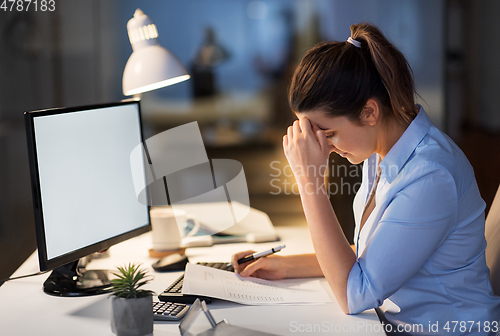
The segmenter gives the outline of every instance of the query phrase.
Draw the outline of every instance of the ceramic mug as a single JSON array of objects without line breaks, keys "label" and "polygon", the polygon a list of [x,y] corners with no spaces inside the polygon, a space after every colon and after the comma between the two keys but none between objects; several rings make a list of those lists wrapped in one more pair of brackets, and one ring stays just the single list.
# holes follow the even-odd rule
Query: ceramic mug
[{"label": "ceramic mug", "polygon": [[[196,234],[200,227],[200,222],[193,216],[188,215],[184,210],[168,208],[154,208],[150,210],[152,229],[153,250],[158,251],[167,251],[176,250],[182,247],[182,242],[183,238],[192,236]],[[187,221],[194,221],[194,226],[186,235],[184,227]]]}]

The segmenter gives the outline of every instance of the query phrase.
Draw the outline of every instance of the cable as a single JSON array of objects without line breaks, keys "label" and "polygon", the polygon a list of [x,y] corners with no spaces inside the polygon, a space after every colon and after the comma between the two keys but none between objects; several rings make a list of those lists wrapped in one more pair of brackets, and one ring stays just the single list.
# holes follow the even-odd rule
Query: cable
[{"label": "cable", "polygon": [[46,273],[50,271],[48,269],[47,271],[43,271],[31,274],[15,277],[3,279],[4,280],[0,280],[0,287],[4,283],[8,281],[13,280],[29,277],[45,274]]}]

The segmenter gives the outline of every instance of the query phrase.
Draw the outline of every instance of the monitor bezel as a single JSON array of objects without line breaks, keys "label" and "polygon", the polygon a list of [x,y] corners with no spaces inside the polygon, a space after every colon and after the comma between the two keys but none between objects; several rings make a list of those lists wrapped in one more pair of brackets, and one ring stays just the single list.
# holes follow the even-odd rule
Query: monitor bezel
[{"label": "monitor bezel", "polygon": [[[57,108],[53,108],[33,111],[24,112],[27,138],[29,164],[35,224],[36,237],[37,241],[39,261],[39,266],[41,271],[47,271],[72,262],[93,253],[106,250],[112,246],[126,240],[147,232],[151,230],[151,223],[149,202],[146,203],[147,211],[147,224],[138,228],[90,245],[51,259],[48,259],[45,235],[45,230],[42,204],[41,199],[41,190],[35,139],[34,118],[39,117],[80,111],[98,109],[126,105],[136,105],[138,113],[140,131],[141,143],[144,143],[142,118],[140,104],[140,100],[136,99],[131,99],[118,102]],[[146,191],[146,198],[150,197]]]}]

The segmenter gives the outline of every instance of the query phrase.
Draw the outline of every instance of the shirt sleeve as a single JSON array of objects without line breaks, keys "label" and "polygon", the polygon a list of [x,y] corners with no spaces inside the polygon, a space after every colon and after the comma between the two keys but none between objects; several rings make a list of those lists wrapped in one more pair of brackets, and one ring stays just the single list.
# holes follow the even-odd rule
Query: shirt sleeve
[{"label": "shirt sleeve", "polygon": [[415,273],[419,271],[435,250],[447,236],[457,221],[457,192],[454,180],[450,173],[445,169],[430,163],[425,163],[408,173],[406,185],[394,197],[386,208],[376,229],[361,255],[353,266],[348,277],[347,292],[349,314],[355,314],[382,305],[383,301],[394,293],[410,279]]}]

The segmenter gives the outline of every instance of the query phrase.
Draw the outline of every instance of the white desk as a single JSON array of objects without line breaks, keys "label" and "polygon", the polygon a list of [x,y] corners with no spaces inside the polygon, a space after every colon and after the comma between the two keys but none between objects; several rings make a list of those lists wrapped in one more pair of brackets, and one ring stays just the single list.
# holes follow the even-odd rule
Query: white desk
[{"label": "white desk", "polygon": [[[112,336],[110,325],[110,300],[107,295],[77,298],[63,298],[46,295],[42,290],[42,283],[48,277],[48,273],[39,276],[11,281],[0,287],[0,335],[75,336],[94,336],[101,335]],[[217,321],[225,318],[232,324],[282,335],[385,335],[374,309],[355,316],[349,316],[342,313],[330,290],[329,292],[334,301],[328,305],[305,306],[248,306],[217,300],[208,306]],[[155,260],[147,255],[152,241],[149,233],[143,235],[117,245],[110,249],[111,257],[92,261],[88,268],[96,268],[113,269],[117,266],[133,261],[141,262],[155,277],[149,288],[160,294],[181,272],[165,273],[155,273],[150,266]],[[228,261],[232,253],[246,249],[264,250],[275,246],[277,243],[241,244],[220,245],[207,248],[189,248],[186,252],[191,262],[206,261]],[[280,254],[308,253],[313,250],[307,228],[297,227],[277,227],[281,240],[288,246]],[[180,335],[177,322],[155,322],[154,335]],[[37,254],[32,254],[13,276],[18,276],[39,271]]]}]

